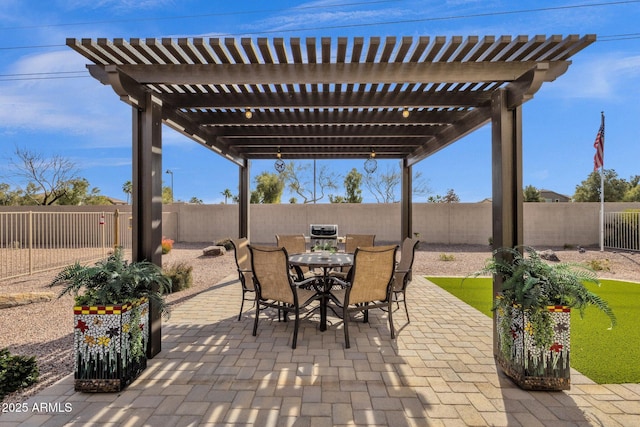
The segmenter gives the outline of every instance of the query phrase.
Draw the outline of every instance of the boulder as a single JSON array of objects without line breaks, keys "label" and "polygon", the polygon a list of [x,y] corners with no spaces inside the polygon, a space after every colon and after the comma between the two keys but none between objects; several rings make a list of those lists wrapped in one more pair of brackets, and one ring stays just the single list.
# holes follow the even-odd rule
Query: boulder
[{"label": "boulder", "polygon": [[225,255],[224,254],[226,253],[226,249],[222,246],[217,246],[213,245],[215,246],[210,246],[203,249],[203,256],[212,256],[212,257]]},{"label": "boulder", "polygon": [[540,257],[545,260],[557,262],[560,261],[560,260],[553,250],[548,249],[542,252],[540,252]]},{"label": "boulder", "polygon": [[0,295],[0,309],[14,307],[34,303],[51,301],[55,296],[55,294],[51,292],[25,292],[23,293],[12,293]]}]

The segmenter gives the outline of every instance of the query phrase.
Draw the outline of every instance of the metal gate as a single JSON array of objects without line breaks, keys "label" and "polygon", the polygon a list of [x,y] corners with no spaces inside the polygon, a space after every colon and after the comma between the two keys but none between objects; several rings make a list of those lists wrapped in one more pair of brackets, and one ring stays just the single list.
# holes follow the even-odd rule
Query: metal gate
[{"label": "metal gate", "polygon": [[612,249],[635,251],[640,251],[640,211],[634,210],[633,211],[617,212],[606,212],[604,218],[604,247]]}]

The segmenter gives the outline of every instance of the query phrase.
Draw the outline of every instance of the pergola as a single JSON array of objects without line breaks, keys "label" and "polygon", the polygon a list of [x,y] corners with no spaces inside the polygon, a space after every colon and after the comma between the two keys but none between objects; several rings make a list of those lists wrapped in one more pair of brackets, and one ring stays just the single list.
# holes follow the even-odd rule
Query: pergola
[{"label": "pergola", "polygon": [[[368,159],[374,152],[377,159],[399,159],[402,164],[402,185],[400,238],[412,236],[412,166],[491,121],[492,129],[493,242],[495,247],[523,244],[522,161],[522,104],[531,98],[541,86],[567,72],[571,57],[595,41],[595,35],[537,36],[406,37],[366,38],[246,38],[112,39],[67,39],[66,44],[94,63],[87,67],[94,78],[111,87],[132,109],[133,175],[133,260],[148,259],[161,266],[162,210],[162,123],[239,165],[239,237],[249,237],[249,166],[252,159]],[[160,322],[153,310],[149,358],[160,352]]]}]

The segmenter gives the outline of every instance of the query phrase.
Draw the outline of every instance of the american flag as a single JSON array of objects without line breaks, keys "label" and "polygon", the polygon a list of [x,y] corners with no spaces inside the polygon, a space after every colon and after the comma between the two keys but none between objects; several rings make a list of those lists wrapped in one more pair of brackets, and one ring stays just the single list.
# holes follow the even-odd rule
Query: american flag
[{"label": "american flag", "polygon": [[604,166],[604,152],[605,122],[604,113],[601,113],[601,125],[598,132],[593,145],[596,150],[594,157],[594,171]]}]

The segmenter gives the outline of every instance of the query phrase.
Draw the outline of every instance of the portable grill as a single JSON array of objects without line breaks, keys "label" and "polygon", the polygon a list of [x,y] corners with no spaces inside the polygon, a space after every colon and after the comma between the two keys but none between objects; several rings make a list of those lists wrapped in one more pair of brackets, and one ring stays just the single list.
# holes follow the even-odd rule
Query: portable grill
[{"label": "portable grill", "polygon": [[311,224],[309,233],[310,237],[311,246],[325,246],[328,244],[333,247],[337,247],[338,241],[338,224]]}]

